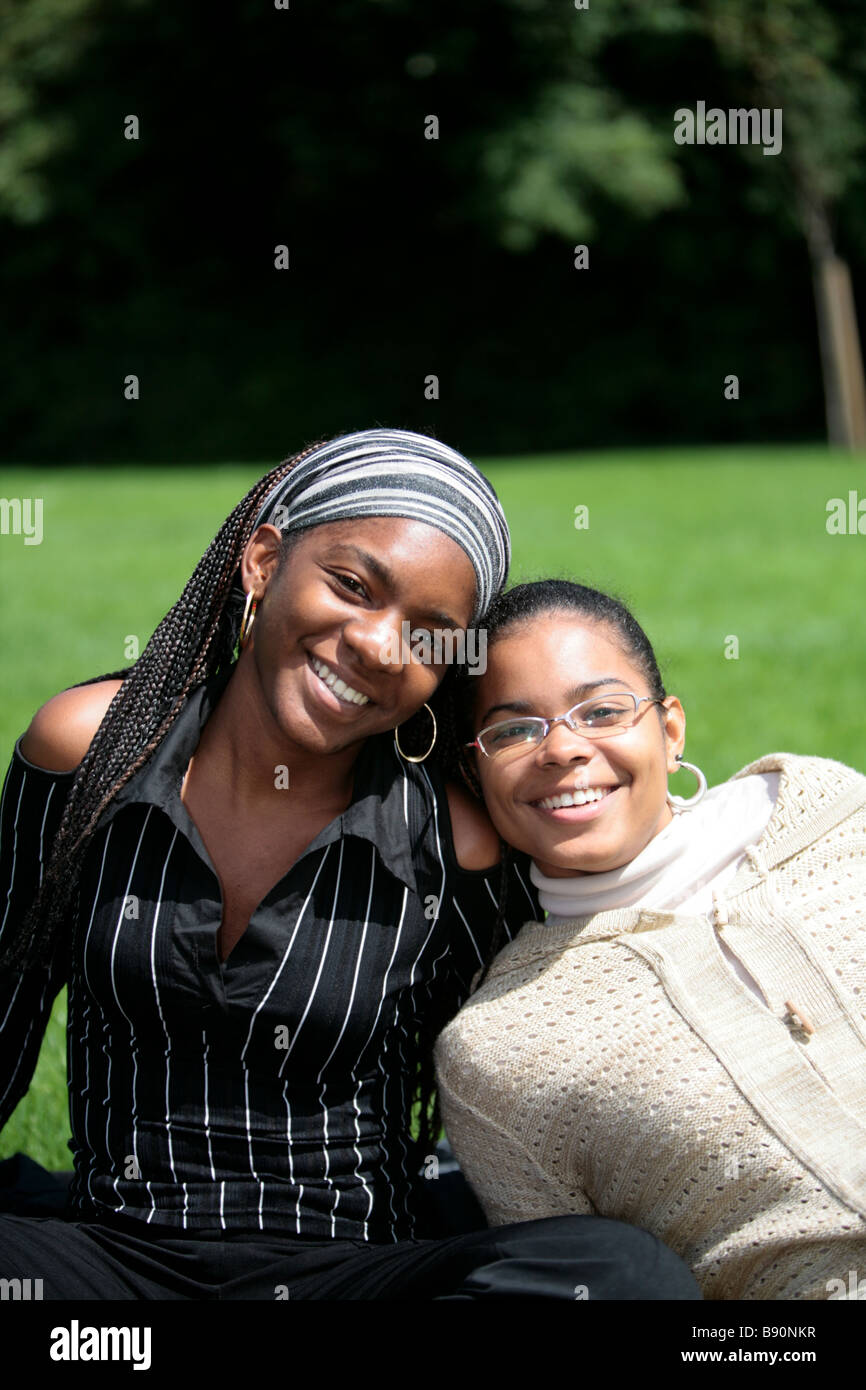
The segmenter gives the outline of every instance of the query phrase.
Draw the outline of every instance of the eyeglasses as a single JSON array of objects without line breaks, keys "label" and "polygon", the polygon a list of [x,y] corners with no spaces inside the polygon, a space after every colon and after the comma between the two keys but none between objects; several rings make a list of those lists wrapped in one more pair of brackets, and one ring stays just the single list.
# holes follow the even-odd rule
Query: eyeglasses
[{"label": "eyeglasses", "polygon": [[464,746],[479,749],[485,757],[494,758],[510,752],[526,752],[542,743],[556,724],[565,723],[572,732],[578,731],[591,738],[600,737],[633,724],[637,719],[640,705],[645,702],[662,706],[663,700],[653,697],[639,697],[630,692],[614,692],[580,702],[564,714],[551,719],[535,716],[517,717],[495,723],[483,729],[473,741]]}]

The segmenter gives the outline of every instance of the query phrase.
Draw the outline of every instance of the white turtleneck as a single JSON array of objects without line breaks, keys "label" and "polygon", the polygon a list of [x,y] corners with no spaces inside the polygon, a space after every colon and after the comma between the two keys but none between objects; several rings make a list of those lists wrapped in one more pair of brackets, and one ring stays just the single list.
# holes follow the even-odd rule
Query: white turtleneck
[{"label": "white turtleneck", "polygon": [[[761,773],[731,780],[710,789],[694,808],[676,811],[673,819],[631,862],[611,871],[553,878],[542,873],[533,861],[529,875],[539,891],[539,900],[552,926],[562,920],[592,916],[597,913],[629,906],[703,914],[713,908],[713,896],[734,876],[744,856],[744,849],[758,841],[770,818],[778,794],[779,773]],[[752,979],[737,968],[737,973],[758,994]],[[739,965],[719,939],[719,945],[736,969]]]},{"label": "white turtleneck", "polygon": [[662,910],[679,908],[700,913],[712,907],[712,892],[734,875],[746,848],[760,837],[770,818],[778,791],[779,773],[762,773],[728,781],[709,790],[695,808],[676,811],[672,821],[631,861],[615,870],[564,877],[546,877],[533,861],[530,871],[542,907],[556,918],[575,918],[633,905]]}]

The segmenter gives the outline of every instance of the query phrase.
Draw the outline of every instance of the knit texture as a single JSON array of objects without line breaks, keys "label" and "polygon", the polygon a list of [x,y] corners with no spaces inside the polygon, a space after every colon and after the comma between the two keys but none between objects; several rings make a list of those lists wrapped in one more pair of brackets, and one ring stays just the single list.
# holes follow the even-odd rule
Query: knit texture
[{"label": "knit texture", "polygon": [[[445,1129],[491,1225],[574,1212],[618,1218],[650,1230],[687,1261],[708,1299],[790,1299],[866,1297],[866,777],[832,760],[771,753],[735,775],[779,770],[779,795],[767,827],[707,917],[628,908],[550,925],[531,921],[499,955],[483,985],[441,1035],[435,1051]],[[758,984],[765,1004],[739,979],[719,947],[720,938]]]}]

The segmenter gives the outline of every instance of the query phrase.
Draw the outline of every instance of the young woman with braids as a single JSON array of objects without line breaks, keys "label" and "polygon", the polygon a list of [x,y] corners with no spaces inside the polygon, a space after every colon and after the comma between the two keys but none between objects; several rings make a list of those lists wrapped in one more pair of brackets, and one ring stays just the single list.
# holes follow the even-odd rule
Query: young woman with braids
[{"label": "young woman with braids", "polygon": [[[686,719],[679,699],[666,693],[650,641],[629,611],[607,595],[562,580],[520,585],[496,599],[489,613],[486,674],[464,683],[450,759],[481,795],[499,834],[533,860],[529,870],[547,919],[528,921],[492,964],[482,986],[444,1031],[437,1045],[439,1091],[449,1139],[492,1224],[588,1212],[633,1222],[662,1239],[689,1264],[707,1299],[863,1299],[863,1286],[848,1273],[866,1266],[866,776],[830,759],[770,753],[708,792],[701,770],[682,761]],[[669,795],[667,778],[682,765],[696,776],[699,790],[688,801]]]},{"label": "young woman with braids", "polygon": [[[518,868],[498,864],[498,841],[482,811],[424,758],[437,732],[430,702],[444,669],[389,656],[402,625],[464,629],[482,616],[508,571],[508,531],[493,490],[472,465],[442,443],[406,432],[375,429],[314,446],[261,479],[225,522],[179,599],[131,670],[72,688],[47,701],[16,747],[0,810],[0,1123],[27,1089],[52,1000],[69,983],[68,1066],[74,1172],[69,1219],[0,1216],[0,1278],[40,1278],[47,1298],[471,1298],[504,1294],[573,1299],[574,1285],[594,1282],[594,1297],[697,1296],[681,1264],[649,1237],[614,1223],[568,1218],[435,1241],[417,1230],[418,1172],[429,1147],[429,1048],[433,1036],[465,997],[499,918],[507,935],[534,904]],[[412,1141],[412,1101],[423,1065],[420,1140]]]}]

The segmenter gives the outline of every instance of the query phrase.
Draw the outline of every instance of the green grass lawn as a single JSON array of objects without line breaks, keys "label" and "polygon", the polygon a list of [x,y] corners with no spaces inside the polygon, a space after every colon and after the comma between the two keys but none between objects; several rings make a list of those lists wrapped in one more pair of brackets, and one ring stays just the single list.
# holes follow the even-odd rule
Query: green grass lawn
[{"label": "green grass lawn", "polygon": [[[866,460],[813,447],[688,450],[545,456],[479,461],[497,488],[510,521],[514,544],[513,580],[556,574],[611,590],[631,604],[656,645],[668,690],[681,696],[689,719],[686,756],[717,782],[763,753],[782,750],[829,756],[866,771],[864,608],[866,604],[866,535],[829,535],[826,502],[855,490],[866,499]],[[15,740],[41,702],[66,685],[127,664],[124,644],[134,635],[142,646],[173,602],[225,515],[269,464],[208,468],[0,469],[0,496],[44,498],[43,544],[26,547],[21,536],[0,535],[2,669],[0,677],[0,754],[7,763]],[[22,1149],[50,1167],[69,1168],[64,1050],[65,996],[55,1006],[33,1084],[0,1139],[0,1158]],[[588,507],[588,528],[575,529],[575,507]]]}]

